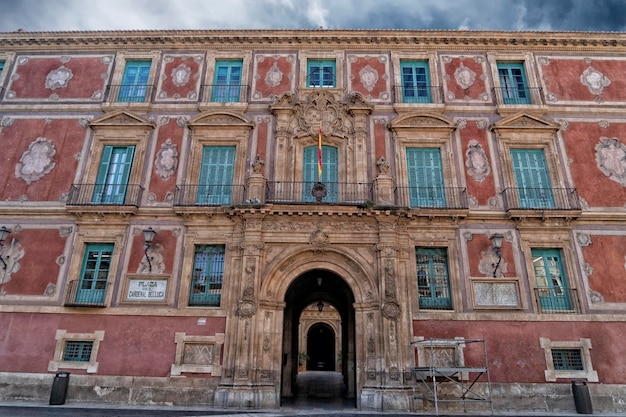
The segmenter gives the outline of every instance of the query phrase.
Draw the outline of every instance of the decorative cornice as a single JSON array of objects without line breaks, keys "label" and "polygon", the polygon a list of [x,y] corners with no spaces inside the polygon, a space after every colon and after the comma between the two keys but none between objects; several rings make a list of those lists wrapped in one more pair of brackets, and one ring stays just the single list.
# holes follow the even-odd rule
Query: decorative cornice
[{"label": "decorative cornice", "polygon": [[449,50],[562,50],[617,51],[626,49],[626,32],[559,32],[529,31],[509,32],[505,31],[427,30],[318,30],[206,30],[120,31],[33,32],[10,32],[0,33],[0,49],[7,51],[16,50],[46,50],[61,48],[68,50],[88,48],[93,49],[133,49],[137,48],[166,49],[203,47],[250,49],[265,45],[274,47],[325,49],[334,46],[348,46],[352,49],[377,48],[383,46],[387,49],[405,49],[411,46],[430,49]]}]

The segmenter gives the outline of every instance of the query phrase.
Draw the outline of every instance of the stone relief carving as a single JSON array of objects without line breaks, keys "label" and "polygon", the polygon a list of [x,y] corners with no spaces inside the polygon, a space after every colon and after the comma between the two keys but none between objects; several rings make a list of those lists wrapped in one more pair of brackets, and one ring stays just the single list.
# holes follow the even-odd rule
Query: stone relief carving
[{"label": "stone relief carving", "polygon": [[592,290],[589,290],[588,294],[589,296],[589,298],[592,304],[597,304],[604,303],[604,299],[602,295],[602,294]]},{"label": "stone relief carving", "polygon": [[73,76],[73,74],[71,70],[62,65],[62,66],[52,71],[47,75],[45,83],[45,87],[49,89],[54,90],[58,88],[64,88],[68,86],[69,82]]},{"label": "stone relief carving", "polygon": [[142,258],[142,260],[137,270],[137,274],[161,274],[165,271],[163,248],[161,244],[157,243],[150,246],[147,251],[147,255],[150,260],[149,264],[145,254]]},{"label": "stone relief carving", "polygon": [[398,318],[400,314],[401,309],[399,304],[395,301],[386,301],[383,305],[382,309],[382,313],[385,318],[392,320],[394,320]]},{"label": "stone relief carving", "polygon": [[52,297],[55,295],[56,291],[56,284],[52,283],[48,283],[44,291],[44,295],[49,296],[47,297]]},{"label": "stone relief carving", "polygon": [[166,180],[170,178],[175,172],[178,162],[178,157],[177,146],[173,144],[169,137],[162,145],[156,156],[155,164],[156,168],[156,173],[162,178]]},{"label": "stone relief carving", "polygon": [[262,174],[263,168],[265,163],[263,159],[258,155],[257,155],[251,166],[252,166],[253,172],[255,174]]},{"label": "stone relief carving", "polygon": [[[25,256],[25,252],[20,243],[13,237],[10,244],[4,244],[0,249],[0,256],[6,264],[6,269],[0,266],[0,285],[3,285],[11,281],[12,275],[20,270],[21,266],[19,260]],[[14,227],[13,233],[17,233]]]},{"label": "stone relief carving", "polygon": [[181,87],[187,84],[190,80],[191,68],[186,65],[181,63],[180,65],[172,70],[171,75],[173,82],[177,87]]},{"label": "stone relief carving", "polygon": [[264,80],[267,85],[271,87],[275,87],[279,86],[283,78],[283,74],[278,67],[277,62],[274,62],[271,68],[267,72]]},{"label": "stone relief carving", "polygon": [[[321,128],[323,135],[347,136],[353,130],[353,118],[350,116],[347,104],[336,101],[332,93],[325,91],[314,91],[304,101],[293,104],[294,113],[293,117],[289,124],[289,129],[292,133],[316,136]],[[288,105],[292,98],[288,100],[286,97],[291,95],[284,94],[277,99],[274,105],[283,104]]]},{"label": "stone relief carving", "polygon": [[576,234],[576,238],[579,245],[579,246],[584,247],[588,246],[592,244],[591,236],[588,233],[580,232]]},{"label": "stone relief carving", "polygon": [[15,173],[16,177],[23,179],[28,185],[40,179],[51,171],[55,166],[54,158],[56,151],[54,144],[49,140],[43,137],[39,137],[29,145],[29,149],[25,151],[15,169]]},{"label": "stone relief carving", "polygon": [[379,79],[379,75],[377,71],[369,65],[367,65],[359,71],[359,76],[361,83],[367,91],[371,92],[374,88]]},{"label": "stone relief carving", "polygon": [[180,361],[184,364],[205,365],[213,365],[214,349],[214,344],[186,343],[184,345],[182,361]]},{"label": "stone relief carving", "polygon": [[595,146],[596,154],[596,163],[601,172],[610,179],[619,183],[623,186],[626,186],[626,146],[620,142],[617,138],[600,137],[600,142]]},{"label": "stone relief carving", "polygon": [[610,85],[611,81],[603,74],[599,71],[590,66],[581,74],[580,79],[582,84],[588,87],[589,91],[593,94],[597,95],[602,94],[604,88]]},{"label": "stone relief carving", "polygon": [[389,163],[387,161],[384,157],[385,156],[381,156],[376,162],[376,165],[380,175],[387,175],[389,171],[390,167]]},{"label": "stone relief carving", "polygon": [[498,278],[504,277],[504,276],[508,271],[508,264],[503,256],[500,260],[492,246],[490,246],[487,250],[481,252],[481,258],[479,264],[479,272],[483,274],[487,277],[494,277],[494,269],[495,271],[495,276]]},{"label": "stone relief carving", "polygon": [[324,251],[330,243],[328,235],[319,229],[312,233],[309,239],[309,244],[313,246],[315,251]]},{"label": "stone relief carving", "polygon": [[479,183],[483,182],[490,172],[490,167],[488,158],[481,144],[477,140],[471,139],[465,154],[466,156],[466,160],[465,164],[468,169],[468,173],[473,179]]},{"label": "stone relief carving", "polygon": [[457,83],[461,88],[466,89],[473,85],[476,78],[476,73],[471,69],[466,67],[461,63],[459,67],[455,71],[454,76]]}]

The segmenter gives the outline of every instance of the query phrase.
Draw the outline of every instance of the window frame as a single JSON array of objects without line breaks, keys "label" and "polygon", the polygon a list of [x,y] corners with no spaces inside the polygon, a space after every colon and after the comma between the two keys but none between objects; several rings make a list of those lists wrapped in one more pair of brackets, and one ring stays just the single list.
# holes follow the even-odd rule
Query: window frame
[{"label": "window frame", "polygon": [[[231,204],[234,192],[233,188],[235,184],[233,182],[235,174],[234,170],[236,165],[237,145],[229,145],[204,144],[201,150],[200,167],[198,177],[198,184],[197,193],[195,197],[196,204],[201,205],[223,206]],[[221,164],[220,175],[230,175],[229,182],[213,183],[208,181],[213,179],[217,170],[212,170],[210,161],[204,161],[208,157],[212,158],[216,156],[206,151],[213,151],[218,152],[217,157],[226,157],[230,154],[230,163],[228,167],[226,164]],[[201,190],[207,190],[202,196],[201,200]],[[214,187],[218,187],[218,192],[216,192]],[[219,154],[220,151],[227,154]]]},{"label": "window frame", "polygon": [[[120,88],[114,100],[118,103],[143,103],[151,101],[151,97],[148,96],[150,84],[148,82],[153,69],[152,68],[152,60],[126,60],[121,81]],[[136,69],[137,73],[133,75],[130,71],[132,69]],[[140,83],[141,80],[142,82],[145,76],[145,83]],[[128,82],[131,77],[133,78],[132,82]]]},{"label": "window frame", "polygon": [[[122,146],[104,145],[99,165],[92,198],[92,203],[97,204],[101,203],[110,204],[125,204],[130,175],[133,163],[135,149],[135,145]],[[119,164],[115,157],[123,155],[124,160]],[[120,166],[123,168],[121,173],[117,170]],[[126,158],[130,158],[129,162]],[[114,177],[111,182],[112,176]]]},{"label": "window frame", "polygon": [[[204,244],[206,245],[194,245],[194,259],[192,272],[190,276],[190,289],[187,303],[188,307],[219,308],[222,306],[221,300],[223,295],[226,257],[226,245]],[[219,291],[217,303],[198,303],[201,297],[199,295],[197,303],[192,303],[193,294],[200,284],[196,281],[200,276],[198,272],[202,268],[198,268],[199,254],[217,255],[221,255],[221,269],[219,279]],[[216,294],[210,293],[211,286],[217,283],[212,275],[205,272],[204,283],[204,291],[201,292],[205,299],[209,299]],[[207,262],[211,269],[215,266],[212,256]],[[206,252],[200,249],[211,249],[215,251]]]},{"label": "window frame", "polygon": [[[344,51],[305,51],[307,50],[299,52],[299,76],[298,89],[303,91],[317,88],[324,89],[339,89],[344,88],[344,64],[345,60],[344,55]],[[308,68],[309,70],[308,61],[327,61],[329,60],[334,60],[335,64],[335,83],[334,87],[309,87]]]},{"label": "window frame", "polygon": [[[124,51],[120,51],[116,54],[115,61],[115,69],[109,85],[112,86],[120,86],[123,84],[125,71],[127,62],[138,61],[150,61],[150,70],[146,86],[154,87],[156,83],[156,71],[162,54],[158,51],[154,51],[141,53]],[[136,108],[139,110],[148,109],[153,100],[152,96],[153,90],[149,96],[147,92],[144,101],[118,101],[118,95],[112,96],[110,91],[105,103],[103,103],[103,108],[113,107],[114,108]]]},{"label": "window frame", "polygon": [[[443,160],[440,147],[435,147],[414,146],[405,148],[405,152],[407,171],[407,179],[409,199],[409,207],[414,208],[425,207],[429,208],[438,207],[447,207],[446,200],[444,170]],[[436,163],[418,165],[417,161],[420,157],[423,159],[430,157],[431,161]],[[426,176],[423,171],[430,171],[434,175]],[[409,158],[409,153],[415,153],[414,158]],[[417,184],[420,180],[429,184]],[[435,156],[436,151],[437,162],[431,157]],[[427,200],[433,201],[428,205]]]},{"label": "window frame", "polygon": [[[337,84],[337,64],[335,60],[329,59],[307,59],[307,78],[306,82],[307,88],[336,88]],[[314,84],[313,75],[316,75],[316,79],[319,78],[319,84]],[[327,85],[326,80],[327,76],[331,83]]]},{"label": "window frame", "polygon": [[[211,374],[211,376],[218,377],[222,375],[222,368],[221,363],[224,341],[225,343],[225,333],[217,333],[212,336],[200,336],[188,335],[183,332],[175,332],[175,338],[176,350],[174,363],[171,365],[170,376],[180,376],[184,373],[202,373]],[[199,364],[185,363],[185,351],[186,345],[213,345],[213,360],[211,364]]]},{"label": "window frame", "polygon": [[223,109],[224,104],[212,101],[212,90],[210,95],[205,90],[207,86],[212,86],[216,78],[217,63],[220,61],[241,61],[241,81],[240,85],[245,87],[240,90],[240,100],[236,102],[229,102],[226,104],[230,107],[245,109],[248,105],[245,95],[249,84],[250,76],[250,66],[252,55],[252,51],[215,51],[212,55],[206,62],[206,69],[203,76],[201,100],[198,106],[201,111],[214,109],[218,106]]},{"label": "window frame", "polygon": [[[562,249],[556,248],[531,248],[531,262],[534,269],[531,269],[534,279],[534,287],[538,292],[538,306],[542,312],[554,312],[554,313],[571,311],[574,307],[575,303],[572,302],[570,288],[570,280],[565,269]],[[558,256],[558,261],[559,277],[561,281],[559,285],[555,287],[551,273],[545,259],[549,256]],[[547,274],[542,277],[537,276],[537,270],[535,260],[539,255],[542,259],[543,267]],[[542,294],[547,290],[550,295],[544,296],[547,300],[552,308],[544,308],[542,301]],[[556,301],[559,299],[559,290],[564,295],[563,297],[566,301],[566,303]],[[545,285],[540,286],[539,283],[540,278],[546,281]],[[566,308],[553,308],[561,304]]]},{"label": "window frame", "polygon": [[[416,60],[400,59],[399,64],[400,78],[401,82],[400,86],[402,95],[402,99],[401,103],[412,104],[429,104],[433,102],[432,95],[432,87],[429,62],[426,60]],[[407,99],[406,92],[405,74],[404,73],[407,68],[411,69],[413,78],[411,87],[415,90],[415,94],[411,99]],[[424,86],[420,88],[415,69],[424,69]],[[419,91],[426,89],[426,96],[420,96]]]},{"label": "window frame", "polygon": [[[559,379],[585,379],[590,382],[599,382],[597,372],[593,368],[590,351],[592,347],[591,339],[587,338],[581,338],[577,341],[553,341],[549,338],[540,337],[540,346],[544,351],[546,366],[544,373],[546,382],[555,382]],[[552,349],[577,349],[581,351],[581,355],[583,370],[559,370],[555,368],[552,353]]]},{"label": "window frame", "polygon": [[[61,369],[70,369],[85,370],[88,374],[97,373],[99,365],[97,359],[100,347],[100,343],[104,340],[105,330],[99,330],[92,333],[71,333],[64,329],[58,329],[55,336],[56,344],[53,359],[49,361],[48,371],[55,372]],[[89,361],[70,361],[64,360],[65,346],[68,341],[81,342],[91,342],[93,343]]]},{"label": "window frame", "polygon": [[[541,99],[538,89],[533,87],[541,85],[540,84],[533,69],[534,55],[530,52],[525,54],[494,52],[487,52],[487,59],[491,72],[491,78],[492,86],[496,88],[502,88],[500,81],[500,77],[498,69],[498,64],[515,63],[520,63],[523,67],[526,79],[526,86],[529,90],[529,104],[519,104],[516,106],[531,107],[540,107]],[[505,104],[502,99],[501,95],[494,94],[493,101],[496,106],[506,106],[511,108],[517,104]]]},{"label": "window frame", "polygon": [[[415,247],[416,285],[418,296],[419,310],[438,310],[453,311],[454,307],[450,280],[449,257],[447,248],[443,247],[427,247],[420,246]],[[437,292],[444,286],[437,283],[439,277],[435,270],[436,268],[433,257],[436,256],[445,256],[445,274],[446,288],[444,289],[448,295],[447,297],[438,297]],[[422,288],[425,286],[420,286],[420,274],[423,270],[419,268],[419,256],[428,256],[428,267],[430,274],[424,277],[429,280],[428,284],[428,288]],[[426,296],[421,293],[426,290],[430,292],[430,296]],[[440,300],[448,300],[446,301],[438,301]],[[424,299],[424,304],[421,303]]]},{"label": "window frame", "polygon": [[[322,176],[319,181],[326,185],[326,195],[323,200],[325,202],[338,202],[339,174],[339,166],[338,162],[339,154],[339,148],[329,145],[322,145]],[[311,193],[312,186],[318,182],[318,176],[317,172],[318,162],[318,145],[312,145],[303,147],[302,166],[302,179],[303,185],[302,194],[302,201],[308,203],[313,203],[317,200]]]},{"label": "window frame", "polygon": [[[74,302],[84,302],[88,304],[105,304],[110,283],[111,268],[115,252],[115,245],[112,243],[94,243],[90,242],[85,244],[81,266],[81,270],[78,281]],[[93,270],[94,274],[92,279],[85,279],[87,271],[87,266],[90,261],[88,255],[93,252],[98,252],[98,257],[96,261],[96,266]],[[100,268],[102,261],[102,253],[106,251],[110,252],[109,266],[106,272],[106,279],[100,279],[100,273],[103,272]],[[86,297],[92,302],[87,302],[81,299],[80,293],[88,294],[97,294],[101,292],[102,296],[92,297]],[[81,288],[87,281],[91,281],[90,288],[86,289]],[[101,282],[104,282],[104,288],[98,288]]]},{"label": "window frame", "polygon": [[[534,148],[517,147],[509,149],[509,156],[513,173],[514,184],[517,191],[517,196],[520,208],[531,209],[543,208],[552,209],[556,207],[553,191],[553,187],[550,174],[548,167],[548,159],[546,156],[544,148]],[[520,159],[517,155],[521,155],[522,151],[527,155],[527,159],[532,159],[529,156],[536,155],[541,155],[543,166],[540,172],[537,166],[531,167],[528,164],[527,167],[522,167],[515,161]],[[531,188],[525,185],[529,180],[538,184],[531,184]],[[547,182],[548,187],[540,186],[540,182]],[[532,169],[537,175],[527,173]]]},{"label": "window frame", "polygon": [[[216,59],[215,64],[210,102],[220,103],[241,102],[246,100],[241,98],[243,78],[243,58],[241,59]],[[218,83],[219,73],[221,68],[227,68],[227,79],[226,84],[223,85]],[[239,69],[239,82],[236,84],[232,84],[231,80],[232,74],[232,69],[236,67]],[[227,89],[228,91],[225,97],[219,93],[223,88]]]},{"label": "window frame", "polygon": [[[533,104],[532,100],[531,91],[529,87],[528,80],[523,62],[507,62],[500,61],[496,64],[498,75],[498,82],[500,86],[500,96],[504,105],[528,105]],[[513,74],[514,70],[519,70],[521,74]],[[506,71],[507,72],[506,76],[503,76],[502,71]],[[521,97],[523,93],[527,97]],[[507,82],[513,85],[506,85]],[[519,79],[516,78],[521,78],[521,84]]]}]

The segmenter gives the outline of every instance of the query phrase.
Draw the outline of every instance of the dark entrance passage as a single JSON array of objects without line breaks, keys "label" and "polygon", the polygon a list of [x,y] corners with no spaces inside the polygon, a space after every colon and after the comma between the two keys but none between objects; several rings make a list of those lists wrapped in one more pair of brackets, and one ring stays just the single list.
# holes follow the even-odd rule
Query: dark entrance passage
[{"label": "dark entrance passage", "polygon": [[307,337],[307,353],[310,359],[307,362],[307,370],[318,371],[334,371],[335,367],[335,333],[329,325],[323,323],[319,323],[312,326],[309,331]]},{"label": "dark entrance passage", "polygon": [[292,282],[285,295],[283,351],[283,369],[281,381],[281,405],[285,406],[334,404],[343,407],[354,408],[356,404],[355,317],[354,306],[354,296],[350,287],[342,278],[331,272],[323,270],[312,270],[302,274]]}]

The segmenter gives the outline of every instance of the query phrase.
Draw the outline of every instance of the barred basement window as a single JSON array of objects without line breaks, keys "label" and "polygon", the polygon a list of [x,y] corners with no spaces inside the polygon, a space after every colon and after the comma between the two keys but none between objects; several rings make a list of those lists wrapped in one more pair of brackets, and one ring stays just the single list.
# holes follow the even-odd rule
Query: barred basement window
[{"label": "barred basement window", "polygon": [[88,362],[90,361],[93,345],[93,341],[66,341],[63,357],[63,361]]},{"label": "barred basement window", "polygon": [[582,353],[580,349],[553,349],[551,350],[554,367],[555,370],[584,370],[583,362],[582,357]]}]

